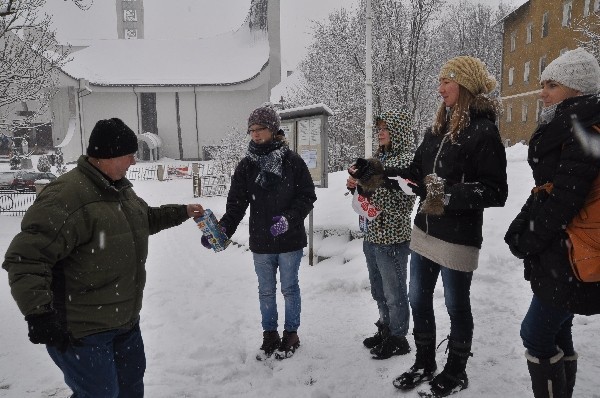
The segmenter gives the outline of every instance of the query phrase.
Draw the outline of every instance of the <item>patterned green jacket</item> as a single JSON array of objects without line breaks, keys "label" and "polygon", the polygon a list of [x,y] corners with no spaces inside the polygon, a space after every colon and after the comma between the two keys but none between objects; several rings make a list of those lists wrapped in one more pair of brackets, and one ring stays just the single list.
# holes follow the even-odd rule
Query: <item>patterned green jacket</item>
[{"label": "patterned green jacket", "polygon": [[[400,243],[410,240],[411,232],[411,215],[415,201],[415,196],[405,194],[402,190],[385,188],[377,188],[370,201],[382,211],[378,217],[368,223],[368,228],[365,238],[369,242],[379,244],[393,244]],[[412,130],[412,118],[407,112],[399,111],[387,111],[377,117],[375,121],[385,121],[390,132],[391,148],[386,152],[381,146],[376,155],[385,167],[403,168],[408,166],[412,160],[414,152],[414,142]]]}]

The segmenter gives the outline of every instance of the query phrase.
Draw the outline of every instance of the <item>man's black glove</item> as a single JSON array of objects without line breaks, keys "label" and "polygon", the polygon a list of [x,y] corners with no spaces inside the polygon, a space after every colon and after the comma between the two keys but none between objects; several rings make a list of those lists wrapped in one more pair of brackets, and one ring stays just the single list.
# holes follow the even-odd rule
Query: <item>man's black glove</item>
[{"label": "man's black glove", "polygon": [[55,311],[54,311],[44,313],[27,315],[25,319],[28,323],[28,335],[31,342],[35,344],[44,344],[55,347],[62,352],[66,351],[69,344],[69,334],[62,326]]},{"label": "man's black glove", "polygon": [[526,253],[520,251],[518,248],[521,233],[528,227],[529,221],[525,219],[520,217],[521,215],[520,213],[513,221],[510,225],[505,235],[504,240],[507,244],[512,254],[516,257],[520,259],[524,259],[526,257]]}]

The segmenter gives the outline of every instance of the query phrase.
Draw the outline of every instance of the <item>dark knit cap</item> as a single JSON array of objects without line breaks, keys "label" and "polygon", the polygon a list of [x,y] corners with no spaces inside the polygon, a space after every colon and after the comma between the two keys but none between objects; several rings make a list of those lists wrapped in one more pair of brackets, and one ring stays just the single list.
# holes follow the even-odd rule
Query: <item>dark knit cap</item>
[{"label": "dark knit cap", "polygon": [[248,127],[249,127],[255,124],[264,126],[268,128],[271,132],[276,133],[280,128],[281,119],[271,104],[268,103],[254,110],[250,115],[248,121]]},{"label": "dark knit cap", "polygon": [[138,143],[136,134],[121,120],[117,118],[110,118],[112,119],[99,120],[94,127],[91,133],[87,150],[87,155],[94,158],[103,159],[113,158],[131,154],[137,152],[138,148]]}]

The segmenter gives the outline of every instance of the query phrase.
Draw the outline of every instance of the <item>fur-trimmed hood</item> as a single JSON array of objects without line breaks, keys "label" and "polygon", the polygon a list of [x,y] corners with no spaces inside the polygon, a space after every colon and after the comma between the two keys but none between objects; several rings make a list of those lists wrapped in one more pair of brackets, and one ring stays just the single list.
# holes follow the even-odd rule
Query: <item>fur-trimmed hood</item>
[{"label": "fur-trimmed hood", "polygon": [[475,96],[473,101],[470,106],[470,111],[471,115],[483,116],[495,123],[497,119],[502,113],[502,108],[501,104],[499,100],[495,98],[490,98],[488,95],[480,94]]}]

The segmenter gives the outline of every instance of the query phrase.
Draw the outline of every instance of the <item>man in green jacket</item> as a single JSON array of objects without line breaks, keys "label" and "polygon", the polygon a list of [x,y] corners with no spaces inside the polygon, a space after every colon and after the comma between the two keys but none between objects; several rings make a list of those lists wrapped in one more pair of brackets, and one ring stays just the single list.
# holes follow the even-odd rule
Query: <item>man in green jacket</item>
[{"label": "man in green jacket", "polygon": [[134,155],[138,148],[136,134],[118,118],[98,121],[91,133],[87,153],[78,159],[77,167],[46,186],[24,216],[20,233],[15,236],[6,253],[3,268],[8,271],[11,292],[28,324],[30,341],[37,344],[45,344],[51,357],[64,374],[65,381],[77,397],[142,397],[144,390],[143,379],[146,363],[143,342],[139,326],[139,317],[146,277],[145,264],[148,252],[148,240],[150,235],[182,223],[189,218],[201,215],[204,211],[200,204],[150,206],[133,192],[132,185],[125,177],[128,168],[136,163]]}]

